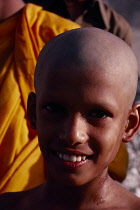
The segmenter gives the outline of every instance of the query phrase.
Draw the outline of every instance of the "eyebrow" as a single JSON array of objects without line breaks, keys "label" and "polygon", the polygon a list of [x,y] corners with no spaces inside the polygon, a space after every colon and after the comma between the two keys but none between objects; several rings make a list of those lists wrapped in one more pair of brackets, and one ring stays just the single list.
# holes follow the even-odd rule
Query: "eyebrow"
[{"label": "eyebrow", "polygon": [[[106,100],[106,99],[101,97],[101,101],[99,98],[99,101],[97,101],[92,100],[92,97],[89,97],[87,102],[85,102],[86,107],[87,106],[95,109],[95,108],[100,109],[104,109],[109,111],[112,112],[115,110],[117,110],[115,105],[113,105],[117,103],[115,99],[114,101],[112,97],[112,103],[110,99]],[[46,94],[47,97],[43,97],[45,96],[41,95],[41,101],[44,103],[55,103],[59,104],[59,103],[64,105],[67,104],[63,99],[61,100],[60,101],[59,95],[56,94],[56,91],[54,96],[54,91],[52,91],[48,90]],[[120,108],[119,106],[118,109]],[[92,102],[94,101],[94,103]]]}]

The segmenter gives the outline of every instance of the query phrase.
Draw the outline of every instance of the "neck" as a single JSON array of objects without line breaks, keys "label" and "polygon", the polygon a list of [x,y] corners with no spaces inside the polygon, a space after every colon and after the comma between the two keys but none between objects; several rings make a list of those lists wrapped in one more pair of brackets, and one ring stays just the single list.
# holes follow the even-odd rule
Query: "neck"
[{"label": "neck", "polygon": [[64,186],[61,184],[57,183],[53,181],[49,182],[49,179],[48,181],[44,188],[45,193],[45,201],[47,197],[47,199],[50,206],[51,203],[52,210],[54,206],[58,206],[62,208],[63,209],[80,209],[80,207],[83,207],[83,209],[87,209],[87,206],[95,206],[100,204],[106,201],[108,197],[107,192],[111,182],[112,181],[108,174],[104,174],[98,177],[97,177],[89,183],[84,184],[86,185],[80,186]]},{"label": "neck", "polygon": [[22,9],[25,5],[25,3],[21,0],[0,0],[0,19],[1,21],[6,19],[13,15]]}]

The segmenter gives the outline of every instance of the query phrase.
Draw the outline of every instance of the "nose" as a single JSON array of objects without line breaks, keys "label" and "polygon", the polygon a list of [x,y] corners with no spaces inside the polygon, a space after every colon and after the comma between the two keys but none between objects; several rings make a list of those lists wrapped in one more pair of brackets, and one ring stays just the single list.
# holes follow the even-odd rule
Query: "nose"
[{"label": "nose", "polygon": [[64,124],[62,131],[60,134],[59,138],[64,141],[67,145],[73,146],[79,144],[84,144],[88,139],[88,135],[87,128],[88,128],[86,120],[81,116],[78,114],[76,115],[70,119],[67,119]]}]

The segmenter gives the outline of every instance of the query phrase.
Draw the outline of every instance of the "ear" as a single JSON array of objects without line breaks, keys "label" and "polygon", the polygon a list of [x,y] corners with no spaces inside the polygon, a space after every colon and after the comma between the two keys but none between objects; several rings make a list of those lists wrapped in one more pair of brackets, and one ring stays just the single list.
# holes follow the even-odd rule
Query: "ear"
[{"label": "ear", "polygon": [[133,105],[132,109],[131,109],[129,114],[128,121],[123,137],[122,141],[126,143],[127,142],[133,141],[132,140],[138,131],[138,130],[140,126],[140,103],[137,104]]},{"label": "ear", "polygon": [[30,125],[32,129],[36,129],[36,94],[32,92],[30,92],[28,96],[27,105],[27,115],[30,122]]}]

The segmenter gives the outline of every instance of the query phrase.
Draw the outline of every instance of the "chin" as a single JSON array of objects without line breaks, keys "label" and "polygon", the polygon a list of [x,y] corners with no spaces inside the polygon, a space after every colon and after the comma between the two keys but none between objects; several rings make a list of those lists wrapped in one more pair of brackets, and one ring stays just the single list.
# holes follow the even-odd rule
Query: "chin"
[{"label": "chin", "polygon": [[55,183],[62,186],[75,187],[81,187],[93,182],[94,182],[95,179],[101,175],[99,174],[103,174],[101,173],[84,173],[79,171],[75,172],[74,170],[74,172],[70,171],[70,172],[67,171],[66,173],[58,171],[52,169],[48,171],[48,182],[50,179],[51,183]]}]

